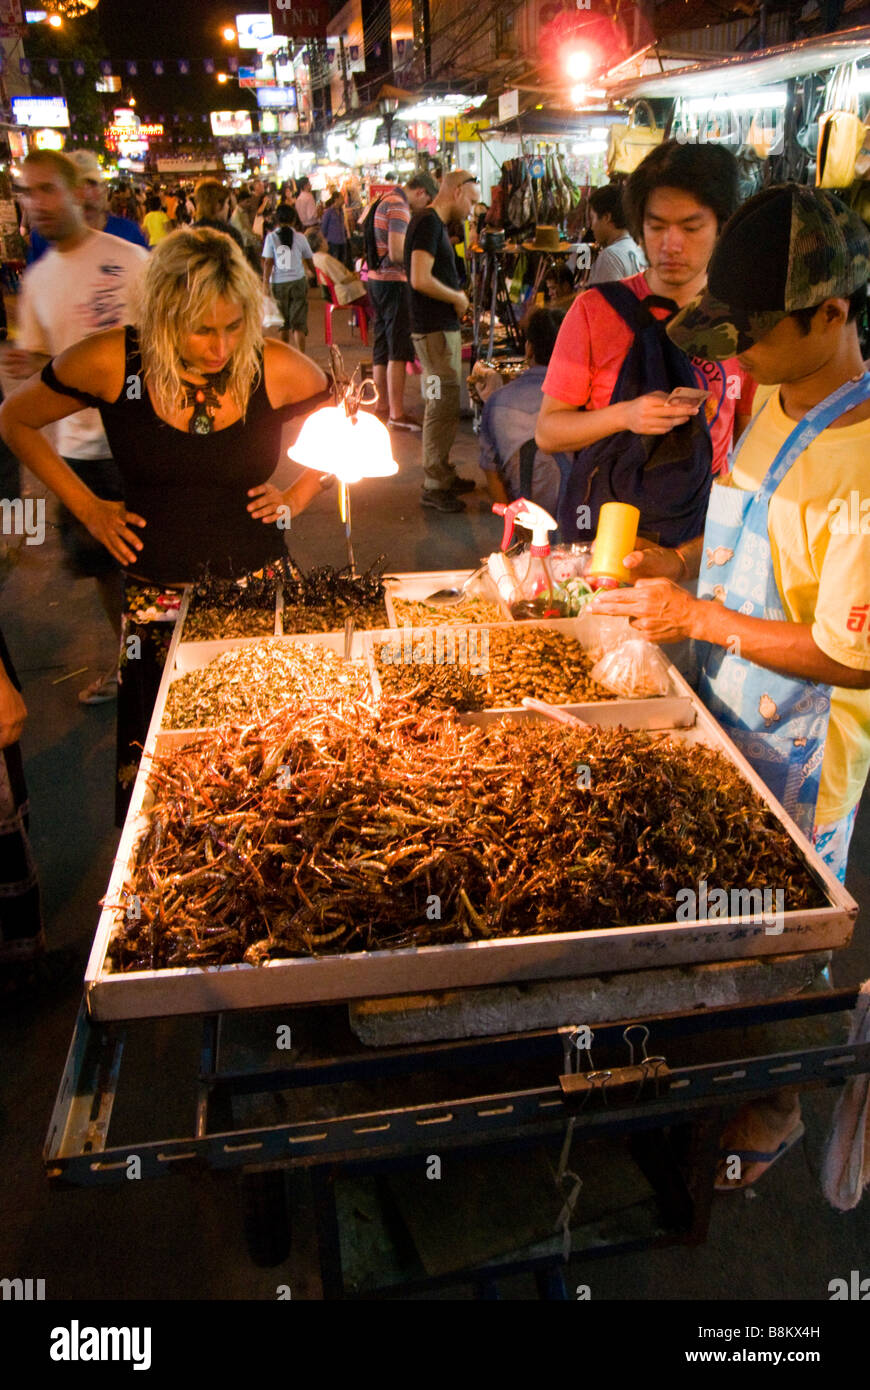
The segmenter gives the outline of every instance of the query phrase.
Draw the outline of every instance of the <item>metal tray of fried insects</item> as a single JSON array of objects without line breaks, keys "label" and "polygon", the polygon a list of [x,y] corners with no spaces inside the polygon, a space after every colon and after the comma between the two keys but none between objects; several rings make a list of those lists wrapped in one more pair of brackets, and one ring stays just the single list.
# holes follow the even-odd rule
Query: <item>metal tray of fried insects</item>
[{"label": "metal tray of fried insects", "polygon": [[[848,945],[858,907],[677,672],[670,673],[676,691],[692,706],[690,725],[659,736],[702,743],[722,752],[763,799],[791,839],[819,890],[824,906],[783,911],[776,933],[745,915],[558,933],[479,940],[454,944],[282,959],[255,966],[245,964],[115,972],[106,953],[120,917],[115,903],[122,906],[137,843],[148,825],[150,757],[165,750],[166,737],[153,729],[135,788],[86,972],[86,997],[91,1016],[100,1020],[134,1018],[333,1001],[623,971],[830,949]],[[161,704],[155,711],[156,729],[162,714]],[[586,707],[594,721],[594,706]]]},{"label": "metal tray of fried insects", "polygon": [[[605,628],[612,644],[617,627],[629,631],[629,621],[582,613],[578,617],[490,623],[440,630],[427,627],[369,631],[363,634],[363,649],[369,660],[375,697],[380,698],[382,690],[378,669],[379,656],[414,670],[414,650],[419,644],[435,662],[473,668],[476,662],[486,662],[488,633],[506,633],[519,646],[527,635],[537,630],[548,631],[576,640],[593,661],[601,650]],[[630,698],[605,694],[601,700],[553,700],[554,704],[583,721],[607,728],[656,731],[693,726],[695,719],[693,696],[672,663],[667,661],[668,693]],[[520,704],[494,706],[459,716],[462,720],[486,725],[506,715],[533,718]],[[536,695],[532,682],[524,693]]]},{"label": "metal tray of fried insects", "polygon": [[[203,728],[172,728],[164,726],[164,712],[171,685],[176,680],[208,665],[218,657],[229,651],[254,646],[265,641],[273,641],[282,646],[311,646],[326,649],[343,658],[344,648],[344,633],[306,633],[302,634],[287,634],[274,638],[262,637],[239,638],[188,643],[174,639],[169,648],[144,748],[145,753],[152,753],[159,743],[162,752],[172,745],[183,745],[207,730]],[[364,645],[362,633],[354,632],[351,642],[350,660],[359,664],[369,685],[373,689],[373,670],[371,660]]]},{"label": "metal tray of fried insects", "polygon": [[[219,640],[234,640],[225,638],[191,638],[189,621],[194,604],[193,586],[189,585],[185,587],[176,626],[177,646],[186,647],[197,647],[204,641],[209,642]],[[277,636],[282,634],[281,612],[283,605],[282,589],[278,585],[271,615],[271,630],[260,632],[253,630],[239,635],[246,638]],[[269,611],[264,608],[263,615]]]}]

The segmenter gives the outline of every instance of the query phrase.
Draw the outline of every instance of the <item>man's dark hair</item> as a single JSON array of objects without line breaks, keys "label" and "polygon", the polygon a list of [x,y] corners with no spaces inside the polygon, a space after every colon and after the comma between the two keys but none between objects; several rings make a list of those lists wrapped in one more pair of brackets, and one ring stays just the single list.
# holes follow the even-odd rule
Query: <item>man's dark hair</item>
[{"label": "man's dark hair", "polygon": [[553,281],[560,290],[564,290],[568,292],[572,292],[574,288],[574,277],[567,265],[561,263],[552,267],[547,273],[545,278],[545,282]]},{"label": "man's dark hair", "polygon": [[675,188],[690,194],[702,205],[709,208],[715,214],[720,231],[739,203],[738,168],[734,155],[721,144],[685,144],[670,140],[654,148],[627,180],[623,193],[623,202],[628,228],[637,241],[641,238],[647,201],[652,192],[663,187]]},{"label": "man's dark hair", "polygon": [[589,197],[589,208],[599,217],[610,216],[614,226],[623,230],[627,225],[623,205],[623,191],[619,184],[608,184],[594,189]]},{"label": "man's dark hair", "polygon": [[[865,284],[853,291],[849,298],[849,306],[847,318],[847,322],[853,322],[858,319],[862,312],[867,306],[867,285]],[[813,307],[792,311],[790,317],[797,321],[803,335],[808,336],[811,330],[811,323],[821,304]]]},{"label": "man's dark hair", "polygon": [[159,196],[155,195],[150,195],[146,201],[147,209],[149,212],[158,211],[161,209],[161,200]]},{"label": "man's dark hair", "polygon": [[297,182],[297,192],[301,192],[310,190],[310,179],[306,176],[301,176]]},{"label": "man's dark hair", "polygon": [[276,232],[282,245],[292,247],[294,239],[293,234],[294,230],[302,233],[302,225],[295,208],[286,204],[279,206],[276,216],[277,222]]},{"label": "man's dark hair", "polygon": [[561,311],[538,308],[531,314],[526,327],[526,339],[532,349],[535,365],[544,366],[549,364],[554,349],[560,326],[565,316]]}]

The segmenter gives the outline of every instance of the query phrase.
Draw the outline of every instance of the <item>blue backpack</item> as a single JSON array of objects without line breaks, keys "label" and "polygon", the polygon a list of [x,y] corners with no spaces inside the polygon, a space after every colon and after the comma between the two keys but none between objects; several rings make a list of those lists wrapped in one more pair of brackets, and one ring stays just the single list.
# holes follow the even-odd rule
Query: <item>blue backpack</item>
[{"label": "blue backpack", "polygon": [[[702,534],[712,480],[712,442],[704,410],[666,435],[642,436],[623,430],[574,453],[558,455],[562,476],[557,519],[564,542],[586,541],[595,536],[601,505],[612,500],[631,503],[640,510],[639,534],[669,548]],[[626,323],[635,338],[623,363],[609,404],[629,400],[654,391],[670,392],[679,386],[698,388],[698,381],[689,358],[671,342],[665,331],[665,321],[654,318],[651,308],[678,309],[670,300],[651,295],[641,300],[619,280],[594,287]],[[590,525],[578,526],[577,517],[580,506],[590,507]]]}]

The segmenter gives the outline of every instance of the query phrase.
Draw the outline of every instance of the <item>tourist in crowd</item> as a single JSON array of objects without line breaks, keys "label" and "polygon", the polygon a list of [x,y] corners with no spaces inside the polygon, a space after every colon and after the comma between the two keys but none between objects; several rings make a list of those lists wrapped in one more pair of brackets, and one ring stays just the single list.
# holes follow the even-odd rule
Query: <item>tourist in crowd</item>
[{"label": "tourist in crowd", "polygon": [[293,207],[296,202],[296,190],[295,181],[291,179],[284,181],[281,187],[279,199],[279,205],[284,204]]},{"label": "tourist in crowd", "polygon": [[[588,539],[595,534],[600,506],[608,500],[622,500],[640,507],[642,536],[671,545],[695,538],[702,528],[712,476],[725,471],[732,443],[747,421],[754,387],[745,369],[735,358],[718,364],[673,353],[663,332],[668,318],[702,290],[719,229],[738,204],[736,159],[723,145],[684,145],[675,141],[656,146],[629,179],[623,196],[630,223],[641,235],[650,268],[623,281],[602,284],[579,295],[566,316],[548,370],[536,437],[540,447],[550,452],[578,451],[560,501],[560,527],[564,540]],[[705,403],[666,403],[671,388],[688,385],[711,393]],[[650,296],[656,296],[651,311],[642,304]]]},{"label": "tourist in crowd", "polygon": [[[37,151],[26,157],[21,168],[21,192],[34,226],[52,247],[23,277],[19,305],[19,333],[16,347],[6,350],[3,365],[9,375],[25,380],[50,359],[89,334],[98,334],[128,322],[148,259],[147,251],[122,239],[90,229],[85,222],[76,165],[64,155],[53,151]],[[97,410],[91,409],[68,420],[58,417],[57,445],[70,477],[75,477],[79,489],[104,500],[105,505],[120,505],[124,495],[122,481]],[[104,609],[116,635],[120,633],[122,599],[120,571],[117,562],[91,534],[75,510],[62,507],[60,531],[67,568],[74,577],[95,577]],[[117,696],[114,668],[84,689],[79,696],[83,703],[99,703]]]},{"label": "tourist in crowd", "polygon": [[479,431],[480,464],[492,502],[512,502],[521,496],[537,503],[552,514],[557,505],[561,476],[556,460],[536,447],[534,437],[546,371],[564,314],[550,309],[537,308],[527,324],[525,357],[528,369],[489,396],[484,406]]},{"label": "tourist in crowd", "polygon": [[143,209],[129,184],[122,182],[112,196],[110,202],[110,208],[113,216],[125,218],[141,224],[143,217]]},{"label": "tourist in crowd", "polygon": [[173,222],[167,212],[163,210],[160,197],[152,194],[147,201],[147,211],[142,225],[150,247],[154,247],[173,231]]},{"label": "tourist in crowd", "polygon": [[[646,545],[626,559],[638,578],[635,586],[595,600],[595,611],[628,617],[640,636],[665,644],[691,637],[700,644],[700,697],[836,876],[844,882],[850,841],[870,764],[870,620],[870,534],[842,514],[865,489],[870,458],[870,378],[862,358],[858,322],[866,307],[870,236],[859,216],[826,191],[791,184],[770,188],[748,200],[727,224],[711,261],[708,288],[674,319],[667,330],[683,350],[717,362],[736,353],[759,383],[757,411],[732,461],[728,485],[713,485],[703,538],[678,550]],[[719,1190],[750,1185],[803,1134],[797,1092],[785,1091],[743,1108],[727,1126],[719,1150],[741,1160],[739,1174],[720,1165]],[[697,598],[673,581],[700,576]]]},{"label": "tourist in crowd", "polygon": [[624,279],[636,275],[646,267],[646,258],[628,230],[623,205],[623,197],[620,185],[608,184],[593,190],[589,198],[590,229],[600,249],[588,278],[587,287],[608,281]]},{"label": "tourist in crowd", "polygon": [[361,220],[368,268],[367,287],[373,310],[373,375],[379,395],[380,411],[395,428],[420,432],[421,424],[405,412],[404,394],[407,363],[414,361],[415,353],[410,334],[410,320],[404,256],[405,238],[412,213],[423,211],[437,194],[438,186],[429,174],[417,173],[403,186],[392,189],[369,206]]},{"label": "tourist in crowd", "polygon": [[[191,582],[206,565],[215,576],[230,577],[268,565],[285,551],[286,521],[302,512],[320,488],[318,473],[306,469],[290,488],[280,491],[269,480],[280,458],[283,424],[329,399],[324,373],[308,359],[276,339],[263,339],[260,282],[231,238],[209,229],[181,229],[158,246],[148,261],[136,326],[119,327],[80,342],[45,367],[41,379],[26,384],[0,408],[0,431],[18,457],[52,490],[124,570],[130,586],[121,651],[129,650],[123,638],[161,608],[161,591]],[[69,468],[40,431],[46,425],[93,406],[100,410],[128,502],[103,500]],[[119,714],[119,774],[126,779],[136,767],[159,680],[165,645],[156,654],[146,630],[140,657],[123,665]],[[128,794],[119,787],[117,811],[123,817]]]},{"label": "tourist in crowd", "polygon": [[[234,240],[241,250],[247,254],[247,247],[243,236],[229,219],[231,193],[217,178],[207,177],[197,183],[194,194],[195,217],[192,226],[197,227],[208,227],[223,232]],[[259,256],[253,268],[259,273]]]},{"label": "tourist in crowd", "polygon": [[310,229],[316,227],[318,223],[317,209],[315,199],[311,189],[310,181],[307,176],[302,176],[297,183],[296,211],[299,217],[302,230],[306,232]]},{"label": "tourist in crowd", "polygon": [[351,305],[370,315],[371,307],[365,285],[358,274],[326,251],[323,237],[318,231],[312,231],[306,238],[312,253],[313,264],[320,273],[332,282],[337,302],[342,306]]},{"label": "tourist in crowd", "polygon": [[545,297],[549,308],[566,312],[573,302],[576,294],[573,274],[564,261],[560,260],[558,264],[552,265],[545,277]]},{"label": "tourist in crowd", "polygon": [[329,255],[347,266],[348,244],[344,213],[344,200],[341,192],[334,192],[326,202],[326,208],[320,223],[320,231],[327,244]]},{"label": "tourist in crowd", "polygon": [[315,273],[311,247],[300,229],[298,214],[293,209],[284,204],[278,210],[278,227],[267,236],[263,250],[263,285],[266,293],[271,293],[283,315],[282,337],[286,343],[292,341],[300,353],[304,353],[308,329],[308,301],[309,279],[314,280]]},{"label": "tourist in crowd", "polygon": [[[99,162],[94,154],[88,151],[73,151],[68,156],[78,171],[79,181],[77,187],[82,204],[86,223],[91,229],[115,236],[146,249],[148,244],[138,223],[132,219],[111,215],[108,210],[108,190]],[[30,233],[30,249],[29,264],[35,263],[48,248],[49,244],[34,227]]]},{"label": "tourist in crowd", "polygon": [[453,219],[463,220],[480,197],[475,175],[461,169],[447,173],[431,206],[412,217],[405,239],[405,269],[410,287],[410,313],[413,343],[423,368],[422,380],[425,403],[423,426],[423,461],[424,477],[422,505],[446,512],[460,512],[466,508],[459,494],[475,490],[474,480],[459,478],[450,457],[460,415],[461,350],[460,323],[470,304],[459,283],[454,254],[446,226]]},{"label": "tourist in crowd", "polygon": [[259,257],[262,247],[262,237],[255,234],[253,225],[263,199],[265,189],[262,180],[256,179],[250,186],[243,185],[238,194],[237,205],[231,217],[232,224],[239,231],[248,247]]}]

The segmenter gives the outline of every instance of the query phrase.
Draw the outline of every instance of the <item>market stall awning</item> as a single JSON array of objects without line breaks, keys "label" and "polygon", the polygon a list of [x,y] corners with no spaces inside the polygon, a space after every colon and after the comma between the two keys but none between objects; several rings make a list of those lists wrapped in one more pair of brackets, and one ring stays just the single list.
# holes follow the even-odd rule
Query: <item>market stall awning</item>
[{"label": "market stall awning", "polygon": [[610,83],[606,78],[602,82],[612,100],[622,100],[640,97],[712,96],[711,81],[729,93],[747,90],[829,69],[842,63],[870,57],[870,25],[760,50],[754,53],[730,57],[718,62],[698,62],[666,72]]}]

